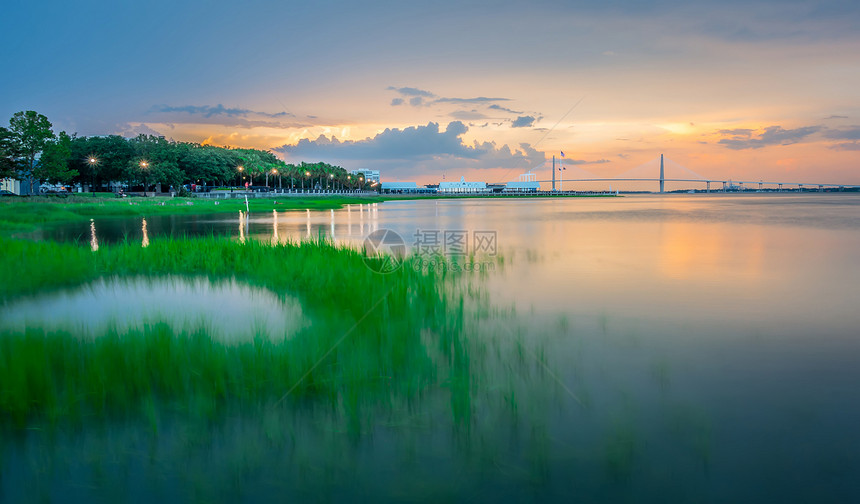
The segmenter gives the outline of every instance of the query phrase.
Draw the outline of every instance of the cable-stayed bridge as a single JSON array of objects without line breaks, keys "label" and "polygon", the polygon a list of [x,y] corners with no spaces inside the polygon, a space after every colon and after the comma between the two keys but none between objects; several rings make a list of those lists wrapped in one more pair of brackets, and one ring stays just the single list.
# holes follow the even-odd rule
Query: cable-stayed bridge
[{"label": "cable-stayed bridge", "polygon": [[660,194],[665,192],[666,183],[684,183],[691,189],[699,189],[707,192],[716,191],[775,190],[799,190],[850,189],[858,189],[859,185],[786,181],[742,180],[707,178],[661,155],[615,177],[599,177],[577,166],[571,167],[570,179],[565,176],[568,169],[561,159],[556,166],[556,159],[553,157],[552,179],[536,181],[545,184],[552,183],[552,191],[563,191],[565,183],[602,182],[611,184],[615,182],[657,182]]}]

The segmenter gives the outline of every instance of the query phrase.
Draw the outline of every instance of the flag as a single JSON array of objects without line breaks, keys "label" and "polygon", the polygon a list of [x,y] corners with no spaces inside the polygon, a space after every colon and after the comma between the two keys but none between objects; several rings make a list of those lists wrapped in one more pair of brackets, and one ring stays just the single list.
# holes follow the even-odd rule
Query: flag
[{"label": "flag", "polygon": [[560,151],[560,154],[563,159],[565,156],[564,152],[562,151]]}]

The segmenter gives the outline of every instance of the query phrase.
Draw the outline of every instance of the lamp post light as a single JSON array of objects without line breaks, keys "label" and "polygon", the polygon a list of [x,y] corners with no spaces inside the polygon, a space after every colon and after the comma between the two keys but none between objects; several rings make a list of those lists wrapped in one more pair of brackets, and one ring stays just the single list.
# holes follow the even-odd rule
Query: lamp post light
[{"label": "lamp post light", "polygon": [[[307,180],[310,175],[310,172],[308,171],[306,171],[305,173],[305,177]],[[302,187],[304,191],[304,179],[302,182]]]},{"label": "lamp post light", "polygon": [[139,165],[143,173],[143,178],[144,184],[143,188],[144,196],[145,198],[147,196],[146,191],[147,193],[147,179],[146,172],[147,174],[147,169],[149,166],[148,162],[145,160],[141,160],[143,161],[140,161]]},{"label": "lamp post light", "polygon": [[[281,179],[278,170],[275,168],[272,169],[273,176],[277,175],[278,177],[278,187],[280,190],[281,186]],[[273,181],[273,186],[274,184],[274,179]]]},{"label": "lamp post light", "polygon": [[238,181],[241,185],[241,179],[245,179],[244,178],[242,174],[244,167],[243,165],[239,165],[237,168],[239,175],[240,180]]},{"label": "lamp post light", "polygon": [[334,188],[334,181],[333,183],[334,174],[330,174],[330,180],[331,182],[330,185],[332,191]]},{"label": "lamp post light", "polygon": [[98,164],[99,160],[94,156],[90,156],[87,161],[90,167],[91,173],[91,187],[92,197],[96,196],[95,195],[94,188],[95,168]]}]

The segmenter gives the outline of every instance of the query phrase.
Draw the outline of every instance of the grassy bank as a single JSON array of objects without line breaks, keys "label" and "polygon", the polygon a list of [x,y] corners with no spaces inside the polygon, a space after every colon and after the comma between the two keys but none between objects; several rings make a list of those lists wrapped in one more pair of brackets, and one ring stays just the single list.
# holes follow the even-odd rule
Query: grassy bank
[{"label": "grassy bank", "polygon": [[[94,197],[90,195],[73,195],[68,197],[44,196],[25,198],[0,198],[0,233],[10,233],[31,231],[38,227],[97,218],[146,217],[160,215],[196,215],[245,211],[246,207],[245,199],[225,199],[153,197],[115,198],[111,193],[98,193]],[[435,195],[406,195],[359,196],[321,195],[294,197],[274,196],[248,199],[248,207],[251,212],[272,211],[339,209],[348,204],[378,203],[393,200],[453,199],[528,199],[598,197],[616,197],[610,194],[574,194],[558,195],[546,194],[525,196]]]},{"label": "grassy bank", "polygon": [[[8,198],[0,200],[0,232],[28,231],[40,226],[108,217],[145,217],[157,215],[202,214],[236,212],[246,210],[245,199],[212,200],[201,198],[140,197],[119,199],[111,197],[74,195],[67,198],[48,197]],[[347,204],[359,204],[381,202],[382,198],[368,197],[320,196],[316,197],[288,197],[250,198],[248,204],[251,212],[294,210],[319,210],[338,209]]]},{"label": "grassy bank", "polygon": [[[298,296],[312,324],[290,340],[278,344],[259,339],[230,347],[211,339],[204,324],[196,330],[177,332],[167,320],[121,334],[113,330],[89,339],[70,331],[51,331],[31,327],[22,333],[8,330],[0,332],[0,418],[19,426],[35,421],[93,417],[111,413],[142,412],[156,404],[174,404],[181,408],[210,410],[232,401],[267,403],[313,397],[348,405],[347,411],[358,411],[362,405],[420,394],[425,387],[461,375],[468,360],[463,341],[464,297],[454,289],[448,272],[417,271],[408,266],[383,276],[368,270],[360,253],[319,242],[275,246],[253,242],[240,243],[221,238],[156,240],[146,249],[130,244],[102,247],[96,252],[77,246],[47,242],[38,243],[0,238],[0,277],[0,304],[57,288],[80,285],[97,278],[114,276],[203,275],[212,279],[233,278],[277,293]],[[469,389],[451,387],[452,404],[461,404],[469,398],[454,399]]]}]

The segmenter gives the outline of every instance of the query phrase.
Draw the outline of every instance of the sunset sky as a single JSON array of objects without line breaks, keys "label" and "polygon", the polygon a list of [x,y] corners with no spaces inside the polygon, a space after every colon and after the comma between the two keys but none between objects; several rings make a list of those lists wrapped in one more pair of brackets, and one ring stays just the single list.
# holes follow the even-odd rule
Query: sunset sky
[{"label": "sunset sky", "polygon": [[636,1],[430,2],[113,1],[41,2],[14,0],[5,3],[0,28],[4,76],[0,79],[0,118],[5,123],[16,110],[35,110],[49,117],[57,130],[86,135],[154,133],[178,140],[271,149],[288,161],[323,161],[351,168],[381,169],[384,180],[437,182],[442,178],[505,182],[533,167],[539,178],[551,177],[546,160],[564,150],[569,179],[586,170],[600,176],[616,176],[652,161],[660,154],[708,178],[860,184],[860,3],[853,0]]}]

